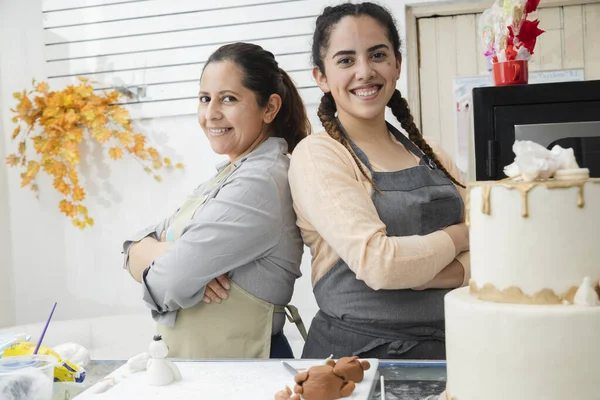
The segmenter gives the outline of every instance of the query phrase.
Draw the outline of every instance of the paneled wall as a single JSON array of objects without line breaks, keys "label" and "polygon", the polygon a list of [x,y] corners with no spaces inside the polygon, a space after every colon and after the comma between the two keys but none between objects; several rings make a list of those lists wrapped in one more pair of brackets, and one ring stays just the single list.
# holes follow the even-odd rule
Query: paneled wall
[{"label": "paneled wall", "polygon": [[134,118],[150,118],[194,114],[197,108],[198,81],[204,64],[211,53],[223,44],[238,41],[252,42],[260,45],[274,53],[281,67],[289,73],[298,86],[307,106],[317,104],[321,94],[310,73],[310,44],[315,18],[325,6],[323,0],[221,0],[217,1],[177,0],[111,1],[45,0],[44,5],[44,30],[46,69],[51,87],[61,86],[76,82],[76,76],[85,76],[97,82],[97,88],[121,87],[132,94],[132,98],[125,99]]}]

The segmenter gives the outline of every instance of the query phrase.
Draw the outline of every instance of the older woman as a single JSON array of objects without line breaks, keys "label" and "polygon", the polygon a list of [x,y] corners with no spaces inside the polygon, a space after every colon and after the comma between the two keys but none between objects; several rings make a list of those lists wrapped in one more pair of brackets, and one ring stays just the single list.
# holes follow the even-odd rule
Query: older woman
[{"label": "older woman", "polygon": [[[200,84],[198,116],[200,125],[207,136],[214,151],[228,156],[229,160],[219,166],[213,178],[197,187],[170,218],[135,235],[124,243],[125,265],[136,280],[142,283],[143,297],[170,349],[170,356],[192,358],[275,358],[294,357],[282,331],[285,320],[285,306],[291,299],[295,280],[300,276],[300,266],[303,244],[297,227],[288,182],[289,153],[309,131],[309,124],[301,98],[290,77],[279,67],[271,53],[254,44],[237,43],[224,46],[211,55],[204,68]],[[302,326],[294,307],[288,307],[292,312],[290,319]]]}]

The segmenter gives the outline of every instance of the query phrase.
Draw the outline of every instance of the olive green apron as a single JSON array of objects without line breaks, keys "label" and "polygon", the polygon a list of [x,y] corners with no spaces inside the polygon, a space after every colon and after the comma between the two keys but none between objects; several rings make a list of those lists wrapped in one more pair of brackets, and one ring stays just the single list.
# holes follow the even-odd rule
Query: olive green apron
[{"label": "olive green apron", "polygon": [[[283,306],[275,305],[254,296],[232,281],[227,298],[220,303],[213,302],[207,303],[201,302],[190,308],[178,309],[175,325],[171,327],[158,324],[157,329],[169,347],[169,357],[180,358],[206,359],[219,358],[269,358],[270,354],[273,317],[273,313],[285,313],[289,321],[296,324],[302,336],[306,340],[306,330],[296,307],[289,305]],[[185,227],[193,217],[197,210],[203,206],[209,195],[188,197],[173,219],[169,227],[173,239],[177,240]],[[232,170],[231,166],[226,168],[209,184],[209,189],[221,184]]]}]

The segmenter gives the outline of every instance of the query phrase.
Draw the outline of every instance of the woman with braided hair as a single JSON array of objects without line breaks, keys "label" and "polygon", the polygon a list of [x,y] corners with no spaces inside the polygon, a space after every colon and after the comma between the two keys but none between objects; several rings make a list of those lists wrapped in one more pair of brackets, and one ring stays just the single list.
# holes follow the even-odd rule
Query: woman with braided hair
[{"label": "woman with braided hair", "polygon": [[[313,289],[320,309],[313,320],[303,352],[303,358],[338,357],[356,355],[361,357],[427,359],[445,359],[443,297],[449,290],[466,284],[469,279],[469,245],[468,230],[464,223],[464,205],[459,171],[443,150],[425,140],[413,121],[407,102],[396,88],[401,66],[400,39],[392,17],[386,9],[372,3],[348,4],[326,8],[317,19],[312,48],[314,78],[324,93],[317,113],[326,132],[309,136],[298,145],[293,155],[289,176],[297,219],[305,244],[311,248]],[[384,119],[387,105],[408,134],[408,138]]]}]

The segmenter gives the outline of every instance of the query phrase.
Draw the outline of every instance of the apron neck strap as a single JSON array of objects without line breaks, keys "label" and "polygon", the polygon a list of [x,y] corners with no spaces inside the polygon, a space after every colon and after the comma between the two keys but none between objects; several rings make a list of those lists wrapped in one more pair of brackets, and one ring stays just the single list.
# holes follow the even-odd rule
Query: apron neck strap
[{"label": "apron neck strap", "polygon": [[[415,144],[396,128],[393,125],[386,121],[387,128],[404,147],[419,158],[421,164],[425,165],[432,169],[436,169],[436,166],[432,159],[420,150]],[[349,137],[345,129],[337,117],[336,120],[341,133],[346,139],[361,162],[368,168],[371,173],[373,173],[371,165],[367,156]]]},{"label": "apron neck strap", "polygon": [[358,158],[368,169],[372,175],[373,171],[369,160],[367,156],[349,137],[345,129],[337,117],[336,116],[336,120],[341,133],[349,143],[352,149],[355,153]]},{"label": "apron neck strap", "polygon": [[395,127],[393,125],[386,121],[387,128],[401,144],[408,150],[412,153],[419,158],[421,163],[428,166],[432,169],[436,169],[436,166],[432,159],[423,152],[408,138]]}]

